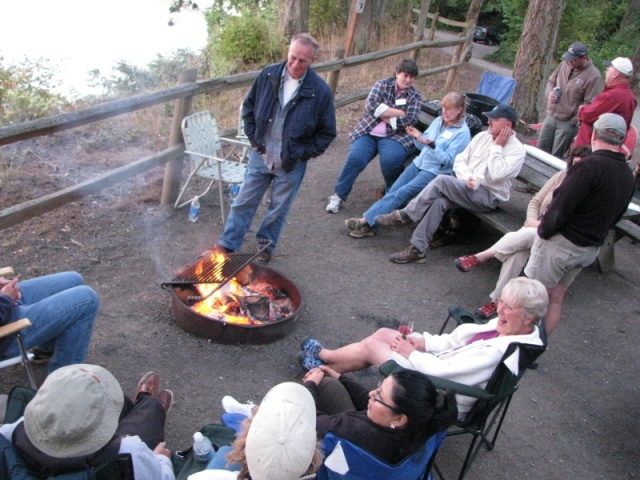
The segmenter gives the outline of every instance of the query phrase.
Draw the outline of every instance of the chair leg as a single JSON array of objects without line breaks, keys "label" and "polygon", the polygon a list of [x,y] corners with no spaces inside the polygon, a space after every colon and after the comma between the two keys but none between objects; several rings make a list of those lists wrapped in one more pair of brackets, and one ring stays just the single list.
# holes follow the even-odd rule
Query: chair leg
[{"label": "chair leg", "polygon": [[22,358],[22,362],[27,372],[31,388],[35,390],[39,389],[35,380],[31,366],[31,363],[26,350],[23,343],[20,333],[18,333],[16,338],[20,352],[21,358]]},{"label": "chair leg", "polygon": [[221,217],[223,228],[225,225],[226,221],[224,207],[224,196],[223,191],[222,172],[221,163],[217,161],[218,179],[218,184],[219,196],[221,213]]}]

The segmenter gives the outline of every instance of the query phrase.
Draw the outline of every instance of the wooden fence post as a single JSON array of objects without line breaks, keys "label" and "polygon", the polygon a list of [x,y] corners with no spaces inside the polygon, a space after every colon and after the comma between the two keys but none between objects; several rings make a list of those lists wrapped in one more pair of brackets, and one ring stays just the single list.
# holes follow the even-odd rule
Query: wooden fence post
[{"label": "wooden fence post", "polygon": [[[179,193],[182,174],[183,158],[180,157],[167,163],[165,167],[163,187],[161,199],[161,205],[165,206],[174,203]],[[193,95],[179,98],[175,101],[173,119],[170,133],[169,144],[171,146],[182,143],[183,139],[181,129],[182,119],[189,114],[191,107]],[[178,80],[178,84],[193,82],[197,79],[197,69],[191,69],[182,72]]]},{"label": "wooden fence post", "polygon": [[[335,70],[328,72],[327,83],[333,93],[334,97],[336,93],[338,86],[339,79],[341,71],[341,70]],[[344,59],[344,50],[337,50],[335,59]]]},{"label": "wooden fence post", "polygon": [[[416,25],[416,29],[414,33],[414,42],[419,42],[424,40],[424,33],[425,29],[426,21],[428,17],[428,12],[430,4],[430,0],[423,0],[419,14],[418,20]],[[420,50],[419,49],[412,51],[411,58],[417,63],[420,54]]]},{"label": "wooden fence post", "polygon": [[428,36],[428,41],[433,41],[435,37],[435,34],[437,23],[439,19],[439,13],[437,12],[431,16],[432,20],[432,24],[431,24]]}]

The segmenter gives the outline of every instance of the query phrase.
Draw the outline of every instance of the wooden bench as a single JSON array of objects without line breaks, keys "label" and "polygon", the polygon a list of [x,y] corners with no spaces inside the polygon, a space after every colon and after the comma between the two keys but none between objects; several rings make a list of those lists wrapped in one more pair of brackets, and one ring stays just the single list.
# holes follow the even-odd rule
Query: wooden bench
[{"label": "wooden bench", "polygon": [[[599,270],[603,273],[612,271],[615,267],[614,244],[623,237],[629,237],[634,243],[640,241],[640,226],[630,220],[640,218],[640,213],[629,210],[625,216],[609,233],[600,251],[596,261]],[[540,189],[550,177],[554,175],[558,170],[544,163],[530,155],[527,155],[523,166],[516,179],[528,184],[536,190]],[[517,230],[523,225],[526,213],[521,216],[507,211],[502,207],[498,207],[495,212],[483,213],[475,213],[476,216],[489,225],[504,233]]]},{"label": "wooden bench", "polygon": [[[640,212],[628,210],[624,217],[610,232],[601,248],[596,262],[599,269],[602,273],[610,272],[615,268],[614,249],[614,244],[623,237],[629,237],[634,243],[640,241],[640,226],[635,223],[640,217]],[[506,233],[520,229],[526,217],[526,212],[516,212],[510,209],[512,205],[507,203],[488,213],[479,213],[473,212],[476,217],[502,233]],[[528,153],[525,158],[524,163],[516,179],[532,187],[533,191],[538,191],[559,169],[542,161]],[[422,109],[419,115],[418,125],[422,129],[426,129],[435,118],[432,114]],[[528,152],[541,152],[537,148],[527,145]],[[555,159],[560,166],[562,161]]]}]

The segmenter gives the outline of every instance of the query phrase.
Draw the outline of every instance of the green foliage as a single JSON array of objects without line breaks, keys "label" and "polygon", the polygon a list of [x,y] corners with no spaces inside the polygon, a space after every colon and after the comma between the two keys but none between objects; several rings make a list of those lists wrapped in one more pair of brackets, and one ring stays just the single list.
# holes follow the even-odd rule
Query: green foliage
[{"label": "green foliage", "polygon": [[61,95],[51,92],[59,84],[53,80],[55,68],[50,65],[47,60],[41,59],[33,60],[25,58],[22,62],[14,65],[3,66],[3,57],[0,57],[0,124],[19,123],[59,113],[67,103]]},{"label": "green foliage", "polygon": [[339,0],[310,0],[309,29],[311,34],[315,36],[325,37],[330,36],[332,32],[343,31],[347,24],[351,3]]},{"label": "green foliage", "polygon": [[[266,7],[242,11],[240,15],[228,15],[223,19],[216,13],[212,21],[210,11],[207,15],[207,22],[210,28],[210,35],[207,49],[210,60],[210,70],[213,75],[224,75],[242,70],[249,65],[262,65],[282,60],[281,40],[277,33],[277,17],[274,8]],[[214,23],[219,21],[218,26]]]},{"label": "green foliage", "polygon": [[109,76],[102,76],[99,70],[91,71],[89,85],[95,88],[101,88],[106,97],[114,97],[135,95],[151,90],[175,85],[181,73],[186,70],[194,68],[198,70],[198,79],[206,76],[205,64],[202,57],[187,49],[179,49],[170,57],[159,55],[145,67],[138,67],[121,60],[112,69],[114,73]]}]

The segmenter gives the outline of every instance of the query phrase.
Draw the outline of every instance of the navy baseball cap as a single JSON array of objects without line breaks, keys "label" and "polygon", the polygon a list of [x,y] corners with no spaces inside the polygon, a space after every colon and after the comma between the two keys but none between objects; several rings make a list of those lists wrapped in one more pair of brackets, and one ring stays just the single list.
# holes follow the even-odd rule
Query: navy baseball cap
[{"label": "navy baseball cap", "polygon": [[586,45],[580,42],[575,42],[571,44],[566,53],[563,54],[563,58],[567,60],[572,61],[584,57],[588,55],[588,49]]},{"label": "navy baseball cap", "polygon": [[489,118],[505,118],[511,121],[514,126],[518,120],[518,115],[516,111],[513,107],[503,104],[499,104],[492,110],[488,112],[484,112],[484,115]]}]

